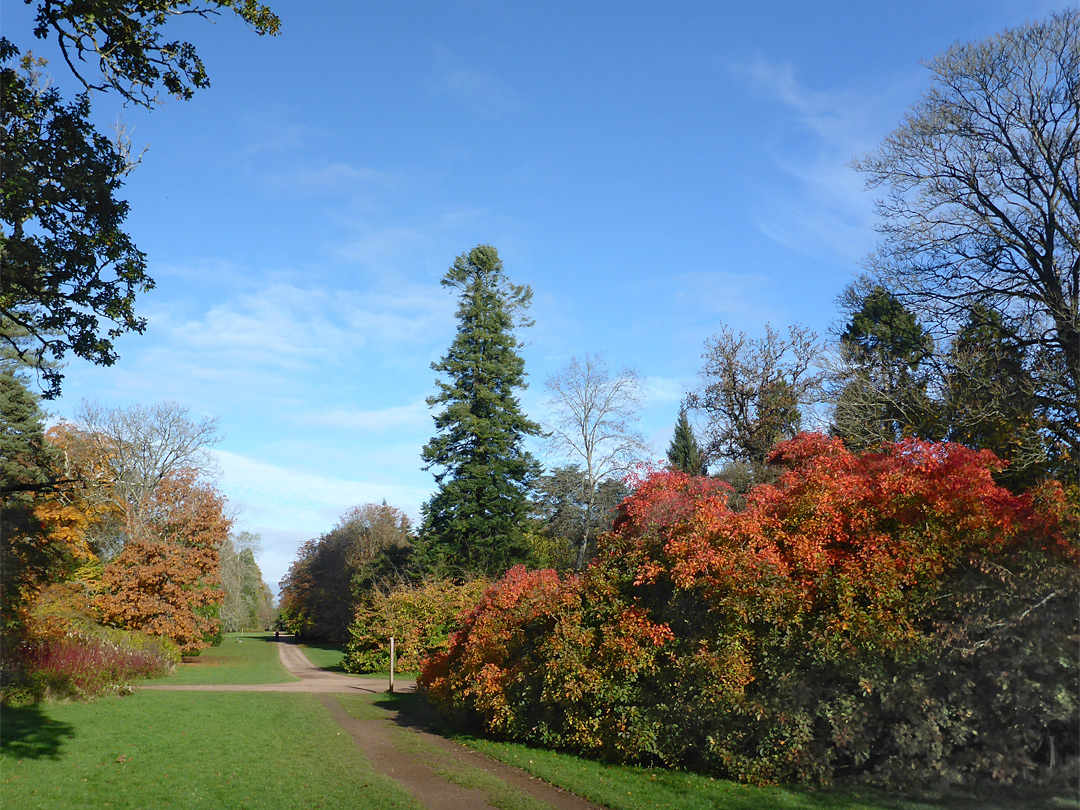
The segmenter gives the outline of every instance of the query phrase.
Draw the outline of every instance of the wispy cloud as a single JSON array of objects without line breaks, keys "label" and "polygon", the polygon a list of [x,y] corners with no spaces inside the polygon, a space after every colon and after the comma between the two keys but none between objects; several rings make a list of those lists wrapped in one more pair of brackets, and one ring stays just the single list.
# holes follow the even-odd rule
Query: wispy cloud
[{"label": "wispy cloud", "polygon": [[339,354],[343,346],[362,348],[365,337],[342,324],[339,299],[327,291],[281,284],[216,305],[199,317],[172,326],[170,338],[174,344],[206,356],[212,352],[219,360],[238,361],[247,366],[253,365],[305,368],[321,361],[329,354]]},{"label": "wispy cloud", "polygon": [[742,273],[697,271],[677,274],[663,283],[672,289],[675,304],[684,311],[697,311],[720,316],[724,322],[736,329],[756,329],[766,322],[777,320],[778,314],[774,304],[774,297],[770,294],[773,281],[765,274],[752,272]]},{"label": "wispy cloud", "polygon": [[[342,220],[339,230],[346,234],[325,248],[336,259],[354,263],[385,278],[406,268],[428,267],[439,276],[459,253],[475,244],[475,235],[479,232],[486,234],[501,230],[504,224],[503,219],[477,207],[452,205],[418,215],[414,213],[392,224],[376,223],[360,217]],[[502,238],[498,243],[505,246],[509,240]]]},{"label": "wispy cloud", "polygon": [[340,408],[322,411],[310,411],[304,414],[304,421],[323,426],[341,428],[363,432],[415,430],[424,430],[430,428],[430,412],[424,400],[407,405],[371,410],[349,410]]},{"label": "wispy cloud", "polygon": [[432,333],[452,322],[452,303],[439,285],[402,284],[396,292],[368,288],[332,290],[326,287],[276,283],[258,290],[234,296],[193,317],[178,319],[167,311],[158,312],[152,329],[170,344],[222,362],[235,361],[246,366],[297,367],[307,368],[353,355],[370,347],[383,349],[427,341]]},{"label": "wispy cloud", "polygon": [[222,471],[221,487],[229,493],[231,505],[239,510],[238,527],[261,534],[263,539],[260,565],[267,580],[277,582],[284,576],[301,542],[311,537],[312,526],[320,526],[327,532],[347,509],[356,505],[386,501],[416,519],[429,493],[422,488],[377,481],[352,480],[309,473],[276,465],[255,458],[218,449],[212,451]]},{"label": "wispy cloud", "polygon": [[327,527],[346,509],[354,505],[385,500],[389,503],[415,515],[430,493],[423,488],[377,481],[354,480],[320,475],[276,465],[269,462],[218,449],[212,451],[222,470],[222,480],[234,501],[244,508],[245,518],[251,522],[298,529],[328,521]]},{"label": "wispy cloud", "polygon": [[644,387],[646,399],[650,406],[654,407],[661,404],[680,403],[689,389],[690,381],[681,378],[671,377],[650,376],[645,379]]},{"label": "wispy cloud", "polygon": [[304,146],[314,131],[309,124],[295,122],[295,114],[283,106],[246,113],[240,120],[240,129],[247,136],[241,146],[241,152],[250,156],[270,154],[296,150]]},{"label": "wispy cloud", "polygon": [[317,195],[322,196],[339,192],[347,192],[352,195],[381,194],[402,188],[407,184],[405,178],[391,172],[340,162],[327,162],[314,165],[292,165],[281,171],[266,176],[266,183],[273,188],[284,189],[304,195]]},{"label": "wispy cloud", "polygon": [[311,409],[312,397],[323,398],[327,407],[340,407],[365,386],[354,370],[365,367],[372,381],[390,365],[402,372],[367,389],[367,407],[413,401],[430,386],[429,364],[433,355],[453,333],[454,300],[437,284],[401,283],[393,290],[381,285],[332,290],[313,278],[310,285],[274,280],[261,289],[219,290],[221,298],[200,310],[198,300],[171,298],[145,310],[150,323],[145,335],[120,341],[121,362],[105,373],[84,363],[72,368],[70,376],[83,395],[128,403],[172,399],[197,407],[204,402],[226,418],[226,408],[258,407],[264,412],[298,414]]},{"label": "wispy cloud", "polygon": [[797,137],[778,138],[770,144],[775,166],[796,183],[794,194],[790,187],[765,189],[757,223],[762,233],[785,247],[814,256],[838,256],[854,263],[870,250],[874,242],[872,200],[863,190],[864,179],[849,167],[853,158],[873,148],[887,129],[886,110],[896,110],[889,88],[876,87],[873,93],[849,89],[815,90],[799,81],[795,66],[758,57],[745,64],[731,66],[734,74],[743,78],[751,90],[778,101],[790,117]]},{"label": "wispy cloud", "polygon": [[860,129],[863,117],[862,106],[854,95],[844,90],[828,92],[812,90],[797,80],[795,67],[789,63],[771,62],[761,57],[757,57],[744,65],[733,65],[732,70],[748,79],[752,87],[765,92],[782,102],[795,113],[800,124],[830,144],[840,144],[851,141]]},{"label": "wispy cloud", "polygon": [[493,114],[513,112],[525,108],[524,102],[506,82],[489,72],[472,68],[457,68],[441,72],[431,80],[430,85],[432,92],[443,95],[478,112]]}]

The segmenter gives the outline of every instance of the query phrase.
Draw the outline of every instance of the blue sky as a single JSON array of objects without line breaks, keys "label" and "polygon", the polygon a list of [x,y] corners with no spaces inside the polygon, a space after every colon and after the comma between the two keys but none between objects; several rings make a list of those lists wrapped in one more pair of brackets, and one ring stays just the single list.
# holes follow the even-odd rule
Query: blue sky
[{"label": "blue sky", "polygon": [[[1060,3],[984,0],[892,3],[550,2],[367,3],[276,1],[283,31],[277,38],[257,38],[235,20],[181,25],[207,63],[212,88],[148,114],[122,111],[135,145],[149,147],[123,191],[132,208],[127,224],[158,285],[138,305],[150,328],[118,342],[121,360],[111,369],[70,362],[62,398],[46,406],[54,418],[71,417],[83,398],[114,406],[171,401],[220,419],[220,486],[238,513],[237,526],[263,535],[260,563],[268,582],[282,578],[302,541],[327,531],[350,505],[385,500],[415,517],[434,487],[418,456],[433,427],[424,399],[435,390],[431,365],[453,337],[455,301],[438,282],[456,256],[483,242],[497,246],[511,281],[533,286],[535,326],[521,334],[531,386],[521,397],[527,413],[542,423],[548,414],[542,381],[575,354],[603,353],[611,366],[635,366],[648,383],[640,426],[660,459],[669,441],[681,398],[696,382],[703,344],[723,324],[759,336],[765,325],[806,324],[824,335],[835,317],[834,300],[875,245],[873,199],[848,163],[881,142],[927,85],[923,61],[951,45],[1049,15]],[[2,34],[49,57],[49,49],[31,41],[29,11],[13,0],[3,9]],[[121,111],[115,98],[98,97],[97,114],[110,122]]]}]

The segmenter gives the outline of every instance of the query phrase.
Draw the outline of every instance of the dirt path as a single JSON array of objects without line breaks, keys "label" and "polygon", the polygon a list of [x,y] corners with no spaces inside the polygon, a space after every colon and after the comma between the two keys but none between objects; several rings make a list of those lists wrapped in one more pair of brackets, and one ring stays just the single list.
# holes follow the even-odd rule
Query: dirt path
[{"label": "dirt path", "polygon": [[[299,646],[291,641],[282,640],[278,645],[281,664],[293,675],[301,679],[294,682],[271,684],[204,685],[182,685],[160,684],[142,686],[141,689],[168,691],[290,692],[361,694],[381,693],[388,691],[388,680],[384,678],[372,678],[339,674],[319,669],[311,664]],[[395,678],[395,692],[415,692],[415,680]]]},{"label": "dirt path", "polygon": [[[367,756],[376,770],[398,781],[429,810],[479,810],[496,807],[492,790],[526,795],[553,810],[600,810],[597,806],[531,776],[525,771],[491,760],[472,750],[404,723],[395,711],[379,710],[377,719],[353,717],[335,695],[387,693],[388,680],[342,675],[318,669],[311,664],[298,645],[282,639],[278,651],[283,666],[300,680],[292,683],[241,685],[146,685],[140,689],[168,691],[291,692],[321,693],[320,702]],[[413,679],[395,679],[395,692],[415,692]]]}]

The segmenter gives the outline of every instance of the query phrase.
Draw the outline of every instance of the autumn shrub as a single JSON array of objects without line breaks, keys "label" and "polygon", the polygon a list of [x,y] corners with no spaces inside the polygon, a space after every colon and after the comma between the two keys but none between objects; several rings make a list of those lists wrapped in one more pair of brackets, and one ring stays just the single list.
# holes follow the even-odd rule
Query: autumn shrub
[{"label": "autumn shrub", "polygon": [[795,781],[826,784],[841,776],[888,785],[935,782],[1014,781],[1047,774],[1078,754],[1078,661],[1076,520],[1056,483],[1017,496],[994,484],[995,457],[956,445],[904,441],[880,453],[855,455],[824,436],[803,435],[778,447],[770,461],[786,470],[775,483],[754,488],[736,511],[722,482],[668,471],[640,480],[601,546],[598,561],[579,578],[560,579],[551,572],[513,571],[489,590],[444,655],[432,657],[420,682],[444,713],[471,719],[499,736],[620,760],[686,766],[752,782]]},{"label": "autumn shrub", "polygon": [[137,678],[156,677],[169,674],[180,660],[180,649],[170,640],[141,633],[102,626],[98,623],[92,602],[92,591],[84,581],[70,581],[49,586],[38,595],[27,617],[25,637],[13,659],[19,673],[6,697],[19,694],[23,699],[66,698],[87,699],[124,688]]},{"label": "autumn shrub", "polygon": [[493,735],[629,761],[649,761],[654,753],[659,727],[651,703],[660,649],[671,637],[667,627],[649,622],[642,611],[626,604],[598,571],[587,578],[563,577],[551,569],[530,571],[518,565],[485,592],[478,606],[465,618],[462,629],[453,636],[449,650],[426,660],[419,683],[437,705],[460,722],[474,722]]},{"label": "autumn shrub", "polygon": [[134,679],[164,676],[172,671],[179,658],[178,650],[170,640],[128,632],[107,632],[109,628],[102,628],[103,634],[74,633],[62,638],[52,638],[28,644],[22,656],[34,694],[47,698],[91,698],[127,687]]},{"label": "autumn shrub", "polygon": [[479,579],[460,583],[450,580],[433,579],[389,588],[374,588],[363,595],[358,601],[349,634],[343,666],[349,672],[388,671],[390,663],[390,637],[395,639],[396,666],[399,671],[418,671],[422,658],[447,648],[450,634],[458,625],[460,615],[474,607],[487,583]]}]

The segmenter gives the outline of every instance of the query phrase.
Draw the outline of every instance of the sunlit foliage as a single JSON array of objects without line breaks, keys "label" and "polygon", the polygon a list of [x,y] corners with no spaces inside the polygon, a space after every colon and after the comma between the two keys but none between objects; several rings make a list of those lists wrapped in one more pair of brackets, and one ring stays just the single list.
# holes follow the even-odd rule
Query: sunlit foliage
[{"label": "sunlit foliage", "polygon": [[500,736],[627,761],[688,766],[753,782],[792,781],[826,783],[842,775],[884,783],[1021,779],[1045,773],[1077,753],[1076,522],[1057,483],[1017,496],[994,483],[995,456],[955,445],[905,441],[873,454],[853,455],[836,439],[804,434],[777,447],[768,461],[786,470],[775,484],[756,486],[736,512],[722,482],[668,471],[647,476],[625,502],[597,562],[578,579],[516,569],[490,590],[445,655],[433,657],[420,680],[443,711],[467,718]]}]

